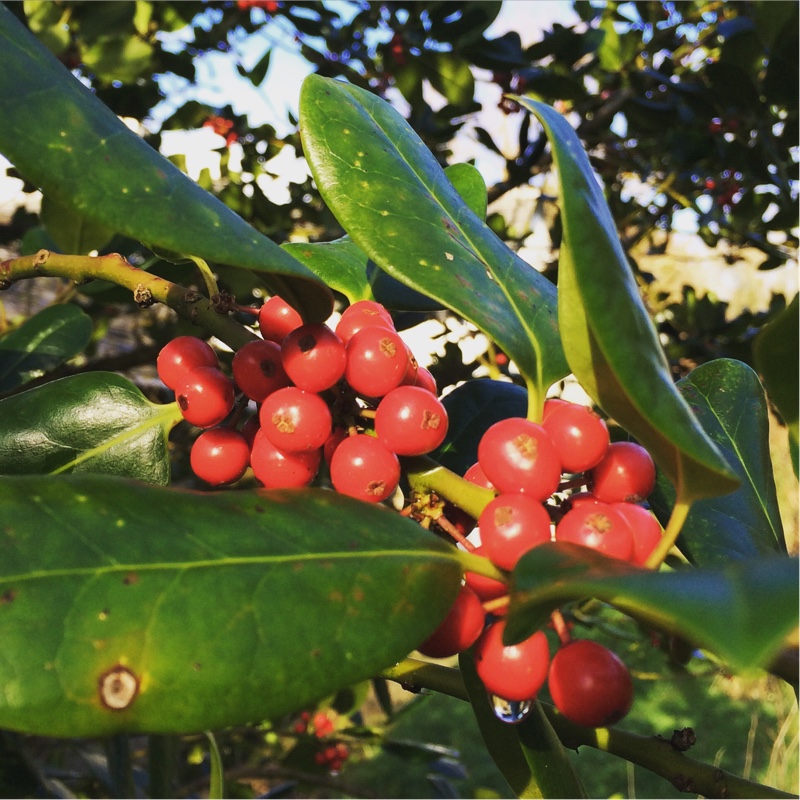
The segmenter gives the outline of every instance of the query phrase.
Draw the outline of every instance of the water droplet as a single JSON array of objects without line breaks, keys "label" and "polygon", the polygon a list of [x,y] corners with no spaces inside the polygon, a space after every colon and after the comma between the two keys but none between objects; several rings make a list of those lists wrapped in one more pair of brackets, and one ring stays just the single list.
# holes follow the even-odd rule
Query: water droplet
[{"label": "water droplet", "polygon": [[511,701],[491,694],[490,699],[492,704],[494,713],[500,721],[510,724],[518,724],[528,717],[533,707],[533,700],[519,701]]}]

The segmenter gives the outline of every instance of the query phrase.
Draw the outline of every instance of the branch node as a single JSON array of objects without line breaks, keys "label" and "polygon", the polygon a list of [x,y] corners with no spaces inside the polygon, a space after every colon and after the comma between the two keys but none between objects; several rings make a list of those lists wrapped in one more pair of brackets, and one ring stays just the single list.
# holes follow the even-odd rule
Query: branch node
[{"label": "branch node", "polygon": [[202,299],[202,295],[194,289],[188,289],[184,295],[184,302],[188,304],[192,304],[198,302]]},{"label": "branch node", "polygon": [[41,249],[34,255],[33,260],[33,266],[37,268],[45,265],[49,259],[51,254],[49,250],[45,249]]},{"label": "branch node", "polygon": [[151,306],[155,303],[151,290],[139,282],[134,289],[133,296],[135,303],[141,308],[147,308]]},{"label": "branch node", "polygon": [[236,299],[232,294],[222,291],[212,296],[211,301],[212,307],[215,312],[223,315],[227,314],[236,309]]},{"label": "branch node", "polygon": [[680,730],[674,730],[669,742],[673,748],[680,752],[686,752],[696,743],[697,739],[694,731],[691,727],[687,727]]}]

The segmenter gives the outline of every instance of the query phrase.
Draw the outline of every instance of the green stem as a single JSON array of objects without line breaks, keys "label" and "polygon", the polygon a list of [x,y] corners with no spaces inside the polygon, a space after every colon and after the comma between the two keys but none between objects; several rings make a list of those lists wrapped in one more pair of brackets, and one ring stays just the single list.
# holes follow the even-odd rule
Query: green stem
[{"label": "green stem", "polygon": [[120,798],[136,798],[136,790],[133,775],[133,769],[128,736],[124,734],[119,734],[106,739],[105,746],[112,786],[113,797]]},{"label": "green stem", "polygon": [[[559,738],[566,748],[577,750],[581,746],[588,746],[611,754],[643,767],[664,778],[680,791],[710,797],[767,798],[789,798],[797,796],[728,773],[712,765],[692,759],[674,747],[670,741],[657,736],[642,736],[614,728],[591,729],[575,725],[564,718],[552,705],[541,702],[541,707]],[[412,691],[433,690],[461,700],[470,701],[459,670],[410,658],[398,664],[382,672],[380,676],[397,682]]]},{"label": "green stem", "polygon": [[539,424],[541,423],[543,416],[543,409],[545,397],[545,392],[539,390],[538,384],[532,380],[526,380],[528,402],[526,418],[530,421]]},{"label": "green stem", "polygon": [[178,741],[175,736],[161,735],[149,735],[148,740],[148,756],[149,794],[150,798],[161,798],[173,797],[175,793],[175,785],[177,758],[177,747]]},{"label": "green stem", "polygon": [[208,793],[209,800],[221,800],[224,796],[224,773],[221,755],[216,739],[212,733],[207,731],[205,735],[209,743],[210,767],[210,781]]},{"label": "green stem", "polygon": [[459,549],[457,551],[458,557],[464,571],[473,573],[494,580],[507,584],[509,580],[509,575],[495,566],[490,559]]},{"label": "green stem", "polygon": [[431,491],[453,503],[477,519],[485,506],[496,496],[491,490],[480,487],[466,480],[425,456],[404,459],[404,465],[409,483],[412,489],[421,493]]},{"label": "green stem", "polygon": [[66,278],[78,282],[96,279],[108,281],[132,291],[135,302],[144,307],[157,302],[167,305],[180,316],[201,328],[208,334],[215,336],[236,351],[246,343],[256,339],[256,335],[227,315],[218,313],[213,307],[210,300],[193,290],[135,267],[119,254],[110,254],[103,256],[62,255],[46,250],[40,250],[34,255],[11,259],[0,262],[0,285],[7,285],[17,280],[42,276]]},{"label": "green stem", "polygon": [[691,502],[685,502],[679,498],[676,502],[674,506],[663,535],[661,541],[648,558],[645,564],[646,568],[656,569],[660,566],[675,543],[685,521],[691,506]]},{"label": "green stem", "polygon": [[190,255],[189,257],[196,265],[202,276],[206,286],[208,294],[208,296],[212,298],[219,294],[219,291],[215,276],[205,260],[199,257]]}]

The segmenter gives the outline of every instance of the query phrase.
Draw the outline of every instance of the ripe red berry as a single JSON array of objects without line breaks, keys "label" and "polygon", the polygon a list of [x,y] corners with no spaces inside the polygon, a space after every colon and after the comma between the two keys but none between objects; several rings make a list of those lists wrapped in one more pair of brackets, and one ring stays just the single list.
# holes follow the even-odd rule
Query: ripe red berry
[{"label": "ripe red berry", "polygon": [[464,474],[464,479],[478,486],[489,489],[494,490],[494,487],[485,475],[478,462],[477,462],[470,466]]},{"label": "ripe red berry", "polygon": [[557,399],[550,399],[545,402],[542,426],[547,432],[557,451],[564,471],[571,473],[580,473],[597,465],[605,454],[609,445],[609,436],[606,424],[600,417],[587,407]]},{"label": "ripe red berry", "polygon": [[479,518],[478,524],[481,534],[481,543],[487,557],[501,569],[512,570],[521,556],[536,546],[551,541],[551,521],[548,512],[540,501],[521,493],[505,493],[495,498],[486,505]]},{"label": "ripe red berry", "polygon": [[549,647],[545,634],[539,631],[516,645],[503,646],[502,637],[505,624],[503,620],[499,620],[486,629],[476,643],[474,652],[476,670],[486,689],[489,693],[510,701],[520,702],[534,699],[543,685],[547,677],[549,662]]},{"label": "ripe red berry", "polygon": [[561,463],[555,448],[543,427],[523,418],[514,417],[502,420],[492,425],[483,435],[478,445],[478,461],[487,478],[499,492],[524,492],[539,500],[546,500],[557,489],[561,475]]},{"label": "ripe red berry", "polygon": [[321,458],[321,450],[298,453],[288,453],[281,451],[273,445],[260,429],[255,438],[251,453],[251,464],[255,477],[267,488],[295,488],[309,485],[316,475]]},{"label": "ripe red berry", "polygon": [[420,653],[432,658],[446,658],[460,653],[468,649],[478,638],[483,630],[485,615],[481,601],[472,589],[462,586],[454,603],[447,615],[434,632],[417,648]]},{"label": "ripe red berry", "polygon": [[161,350],[157,358],[157,371],[160,379],[169,388],[174,390],[186,374],[195,368],[203,366],[212,367],[220,367],[217,355],[207,342],[192,336],[179,336],[167,343]]},{"label": "ripe red berry", "polygon": [[557,542],[570,542],[594,549],[610,557],[628,561],[633,557],[634,549],[633,535],[629,523],[612,505],[599,502],[594,503],[587,501],[569,510],[556,525],[555,536]]},{"label": "ripe red berry", "polygon": [[353,334],[346,347],[347,361],[344,378],[356,393],[369,397],[382,397],[401,384],[409,368],[409,357],[407,348],[403,340],[395,331],[375,325],[365,327]]},{"label": "ripe red berry", "polygon": [[347,345],[354,334],[365,327],[376,326],[391,330],[395,329],[393,321],[388,311],[381,305],[372,301],[358,301],[345,309],[335,330],[338,337]]},{"label": "ripe red berry", "polygon": [[330,460],[330,473],[331,481],[337,492],[368,502],[376,503],[386,499],[393,493],[400,479],[400,466],[396,455],[385,448],[377,438],[365,434],[359,434],[346,438],[337,446]]},{"label": "ripe red berry", "polygon": [[269,395],[262,404],[259,411],[261,429],[274,446],[285,452],[305,452],[319,449],[324,445],[332,430],[332,419],[330,410],[324,400],[318,395],[293,386],[289,386],[278,390]]},{"label": "ripe red berry", "polygon": [[416,386],[400,386],[384,396],[378,405],[375,416],[375,432],[386,448],[398,455],[408,456],[421,455],[432,451],[442,443],[447,433],[448,425],[448,418],[446,410],[440,401],[428,391]]},{"label": "ripe red berry", "polygon": [[194,369],[184,375],[175,389],[177,401],[184,419],[199,428],[211,428],[222,422],[232,410],[235,400],[234,388],[232,383],[217,367],[203,366]]},{"label": "ripe red berry", "polygon": [[626,502],[639,503],[647,498],[655,486],[656,474],[655,466],[652,458],[645,448],[635,442],[615,442],[610,445],[602,461],[591,470],[592,492],[599,500],[609,503],[622,501]]},{"label": "ripe red berry", "polygon": [[245,395],[259,404],[271,393],[290,384],[290,380],[283,367],[280,346],[273,341],[257,340],[243,345],[233,357],[232,366],[233,377],[237,385]]},{"label": "ripe red berry", "polygon": [[284,300],[277,295],[268,299],[260,309],[258,319],[259,328],[262,336],[266,339],[280,344],[288,334],[303,324],[303,320],[298,312]]},{"label": "ripe red berry", "polygon": [[313,323],[299,327],[286,336],[281,345],[283,366],[288,376],[297,387],[312,392],[321,392],[333,386],[344,374],[347,358],[344,344],[332,330],[322,323]]},{"label": "ripe red berry", "polygon": [[[466,572],[464,577],[466,586],[472,589],[482,602],[486,602],[507,595],[509,590],[507,585],[501,581],[495,580],[476,573]],[[487,554],[483,545],[477,547],[473,550],[473,554],[486,557]]]},{"label": "ripe red berry", "polygon": [[244,474],[249,464],[250,456],[250,447],[244,435],[232,428],[212,428],[203,432],[195,439],[190,452],[190,463],[193,471],[198,478],[213,486],[230,484],[240,479]]},{"label": "ripe red berry", "polygon": [[642,567],[661,540],[663,531],[660,524],[654,515],[647,509],[637,504],[622,502],[611,504],[614,509],[626,519],[632,531],[634,546],[631,562]]},{"label": "ripe red berry", "polygon": [[561,647],[553,658],[549,672],[548,685],[554,704],[563,715],[575,724],[590,727],[605,727],[616,723],[626,715],[633,701],[633,686],[631,676],[624,664],[616,654],[594,641],[581,639],[572,641]]},{"label": "ripe red berry", "polygon": [[432,373],[426,368],[418,365],[417,368],[415,385],[428,391],[435,396],[438,396],[438,389],[436,381]]}]

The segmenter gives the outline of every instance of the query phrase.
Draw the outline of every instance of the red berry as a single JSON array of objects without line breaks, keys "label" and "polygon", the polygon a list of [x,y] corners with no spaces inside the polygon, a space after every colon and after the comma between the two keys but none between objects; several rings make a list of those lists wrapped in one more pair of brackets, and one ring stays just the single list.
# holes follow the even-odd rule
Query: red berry
[{"label": "red berry", "polygon": [[542,426],[547,432],[556,448],[564,471],[572,473],[579,473],[594,467],[605,455],[610,441],[607,427],[604,421],[590,409],[583,406],[556,399],[545,401]]},{"label": "red berry", "polygon": [[193,425],[200,428],[211,428],[222,422],[232,410],[235,400],[234,388],[232,383],[217,367],[203,366],[192,370],[180,380],[175,390],[178,404],[184,418]]},{"label": "red berry", "polygon": [[354,334],[365,327],[374,326],[394,330],[394,324],[390,314],[383,306],[372,301],[358,301],[345,309],[335,330],[338,337],[347,345]]},{"label": "red berry", "polygon": [[338,427],[334,427],[323,446],[323,454],[326,462],[329,466],[333,455],[341,442],[348,438],[348,433],[344,428]]},{"label": "red berry", "polygon": [[642,506],[631,503],[621,502],[610,505],[627,520],[632,531],[634,548],[631,562],[642,567],[661,540],[663,531],[660,524],[654,515],[647,509]]},{"label": "red berry", "polygon": [[570,510],[556,525],[555,537],[557,542],[570,542],[594,549],[608,556],[626,561],[632,558],[634,550],[633,534],[627,520],[612,505],[599,502],[593,503],[587,501]]},{"label": "red berry", "polygon": [[244,474],[249,464],[250,456],[250,447],[244,435],[232,428],[212,428],[200,434],[193,443],[190,453],[190,463],[193,471],[198,478],[213,486],[229,484],[239,480]]},{"label": "red berry", "polygon": [[233,357],[232,366],[233,377],[237,385],[250,399],[260,403],[271,393],[290,384],[290,381],[283,367],[280,346],[272,341],[259,340],[250,342],[240,348]]},{"label": "red berry", "polygon": [[377,438],[364,434],[358,434],[342,440],[333,453],[330,463],[330,472],[331,480],[337,492],[368,502],[376,503],[386,499],[393,493],[400,479],[400,466],[396,455],[385,448]]},{"label": "red berry", "polygon": [[[466,586],[472,589],[482,602],[486,602],[507,595],[509,590],[507,585],[501,581],[495,580],[476,573],[466,572],[464,577]],[[487,556],[484,545],[474,548],[473,555]]]},{"label": "red berry", "polygon": [[375,325],[365,327],[353,334],[346,347],[347,361],[344,378],[356,393],[369,397],[382,397],[401,384],[409,368],[409,357],[407,347],[397,332]]},{"label": "red berry", "polygon": [[610,445],[604,458],[591,470],[592,492],[599,500],[609,503],[622,501],[626,502],[639,503],[647,498],[655,486],[656,472],[653,460],[645,448],[635,442],[615,442]]},{"label": "red berry", "polygon": [[485,475],[478,462],[477,462],[470,466],[464,474],[464,479],[478,486],[492,490],[494,490],[494,487]]},{"label": "red berry", "polygon": [[347,358],[344,344],[332,330],[322,323],[312,323],[298,328],[288,334],[281,344],[283,366],[288,376],[297,387],[311,392],[321,392],[333,386],[344,374]]},{"label": "red berry", "polygon": [[300,314],[280,297],[276,295],[268,299],[260,309],[258,319],[259,328],[263,338],[280,344],[288,334],[303,324]]},{"label": "red berry", "polygon": [[554,704],[563,715],[575,724],[590,727],[605,727],[616,723],[626,715],[633,701],[633,686],[631,676],[624,664],[617,655],[603,646],[591,640],[574,640],[560,648],[553,658],[549,671],[548,684]]},{"label": "red berry", "polygon": [[478,461],[486,477],[499,492],[524,492],[539,500],[545,500],[557,489],[561,475],[561,463],[555,448],[543,427],[523,418],[514,417],[502,420],[494,424],[483,434],[478,447]]},{"label": "red berry", "polygon": [[378,405],[375,417],[375,432],[386,448],[398,455],[411,456],[424,454],[432,451],[442,443],[448,431],[448,415],[442,403],[431,393],[419,387],[411,386],[400,386],[384,396]]},{"label": "red berry", "polygon": [[540,501],[521,493],[505,493],[495,498],[486,505],[480,516],[478,524],[481,534],[481,543],[487,557],[501,569],[512,570],[522,555],[538,545],[551,541],[551,521],[548,512]]},{"label": "red berry", "polygon": [[325,401],[318,395],[293,386],[289,386],[274,392],[265,399],[259,410],[261,429],[274,446],[283,451],[296,453],[317,450],[323,446],[331,433],[332,425],[331,413]]},{"label": "red berry", "polygon": [[295,488],[309,485],[316,475],[321,458],[321,450],[298,453],[285,453],[274,446],[260,429],[255,438],[251,453],[251,464],[255,477],[267,488]]},{"label": "red berry", "polygon": [[434,632],[417,648],[420,653],[432,658],[446,658],[460,653],[468,649],[478,638],[483,630],[485,615],[479,598],[472,589],[462,586],[454,603],[447,615]]},{"label": "red berry", "polygon": [[476,670],[487,691],[506,700],[518,702],[534,699],[546,680],[549,663],[549,647],[545,634],[539,631],[516,645],[503,646],[502,637],[505,624],[503,620],[499,620],[486,629],[476,643],[474,652]]},{"label": "red berry", "polygon": [[260,421],[257,413],[251,416],[250,416],[240,430],[241,433],[244,437],[251,449],[256,435],[260,428]]},{"label": "red berry", "polygon": [[219,367],[218,357],[208,343],[198,338],[190,336],[179,336],[167,343],[161,350],[157,358],[157,371],[160,379],[169,388],[174,390],[186,374],[195,368],[203,366],[212,367]]},{"label": "red berry", "polygon": [[438,389],[436,381],[431,372],[426,368],[418,365],[417,368],[415,385],[428,391],[435,396],[438,396]]},{"label": "red berry", "polygon": [[315,736],[318,738],[322,738],[329,735],[334,732],[335,728],[333,720],[324,712],[316,712],[312,718],[312,725],[314,729]]}]

